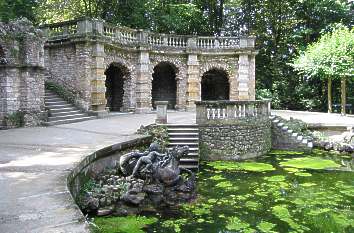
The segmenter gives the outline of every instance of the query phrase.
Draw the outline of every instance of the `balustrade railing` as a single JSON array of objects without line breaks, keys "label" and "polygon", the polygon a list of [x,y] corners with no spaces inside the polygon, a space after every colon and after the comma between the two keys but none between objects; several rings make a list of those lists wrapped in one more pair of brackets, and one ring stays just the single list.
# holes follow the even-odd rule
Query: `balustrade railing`
[{"label": "balustrade railing", "polygon": [[138,41],[138,36],[137,38],[138,33],[137,30],[132,29],[128,28],[122,27],[111,26],[107,24],[106,23],[103,27],[103,35],[111,38],[124,44],[133,43]]},{"label": "balustrade railing", "polygon": [[259,100],[255,101],[196,101],[196,120],[197,124],[212,122],[218,122],[238,119],[242,119],[254,117],[262,117],[270,115],[270,100]]},{"label": "balustrade railing", "polygon": [[197,47],[200,48],[210,49],[219,48],[237,48],[239,47],[240,39],[237,37],[198,37],[197,40]]},{"label": "balustrade railing", "polygon": [[49,38],[61,37],[65,37],[69,35],[76,34],[78,29],[77,21],[73,20],[74,21],[65,21],[67,22],[53,24],[47,25],[42,26],[41,28],[45,30],[46,33]]},{"label": "balustrade railing", "polygon": [[69,35],[73,35],[77,34],[80,35],[88,33],[98,34],[111,39],[117,43],[136,45],[136,43],[149,46],[156,47],[186,48],[201,49],[236,49],[241,47],[239,46],[243,43],[246,47],[250,45],[254,46],[250,41],[254,40],[254,38],[248,37],[242,38],[242,43],[241,43],[241,39],[237,37],[202,37],[187,35],[181,35],[165,34],[153,33],[146,31],[111,25],[99,20],[82,19],[78,20],[75,20],[59,23],[40,26],[48,35],[48,40],[57,40],[61,38],[65,38]]}]

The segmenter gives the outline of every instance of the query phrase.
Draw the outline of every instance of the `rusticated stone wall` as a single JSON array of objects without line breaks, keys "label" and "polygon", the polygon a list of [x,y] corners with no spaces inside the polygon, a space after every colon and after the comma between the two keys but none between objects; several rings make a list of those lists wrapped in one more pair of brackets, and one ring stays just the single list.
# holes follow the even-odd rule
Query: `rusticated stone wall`
[{"label": "rusticated stone wall", "polygon": [[171,64],[176,69],[176,103],[174,107],[179,110],[195,110],[195,101],[201,100],[201,81],[203,74],[211,69],[220,69],[226,72],[230,88],[229,100],[255,100],[255,58],[256,52],[254,44],[255,37],[225,38],[170,35],[152,33],[147,31],[111,26],[99,20],[85,19],[44,26],[43,28],[49,38],[45,46],[46,53],[45,65],[49,74],[48,79],[64,87],[73,93],[77,97],[74,102],[83,109],[95,113],[104,115],[107,111],[106,88],[105,82],[106,78],[105,71],[112,64],[116,63],[125,67],[130,73],[124,77],[123,105],[121,109],[125,111],[134,111],[138,113],[148,112],[152,110],[152,90],[153,70],[155,66],[162,62]]},{"label": "rusticated stone wall", "polygon": [[270,151],[272,145],[271,138],[272,138],[271,131],[271,121],[266,117],[261,117],[259,118],[252,118],[236,121],[231,123],[215,124],[205,124],[199,125],[199,138],[201,159],[208,160],[242,160],[263,155]]},{"label": "rusticated stone wall", "polygon": [[30,22],[26,19],[22,19],[8,23],[0,23],[0,47],[1,52],[0,73],[0,128],[9,128],[19,126],[32,126],[39,125],[45,116],[44,111],[44,66],[43,59],[44,53],[43,46],[45,41],[42,32],[34,28]]},{"label": "rusticated stone wall", "polygon": [[92,48],[90,44],[82,43],[62,43],[64,44],[53,46],[45,46],[45,65],[47,72],[47,80],[61,86],[71,93],[75,96],[74,104],[84,110],[89,110],[91,106],[91,91],[90,87],[91,71],[91,64]]}]

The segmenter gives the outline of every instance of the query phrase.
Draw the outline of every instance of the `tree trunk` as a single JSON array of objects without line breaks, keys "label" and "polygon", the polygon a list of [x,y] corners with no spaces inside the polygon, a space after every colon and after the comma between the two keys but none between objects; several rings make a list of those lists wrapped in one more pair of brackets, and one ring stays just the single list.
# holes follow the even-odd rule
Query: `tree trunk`
[{"label": "tree trunk", "polygon": [[346,115],[346,79],[347,78],[343,77],[341,79],[341,115]]},{"label": "tree trunk", "polygon": [[328,113],[332,113],[332,80],[330,76],[328,79]]}]

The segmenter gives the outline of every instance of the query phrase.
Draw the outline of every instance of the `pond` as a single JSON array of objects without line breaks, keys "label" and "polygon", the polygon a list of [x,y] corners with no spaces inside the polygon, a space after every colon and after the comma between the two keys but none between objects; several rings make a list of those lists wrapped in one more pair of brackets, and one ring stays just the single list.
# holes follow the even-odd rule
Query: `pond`
[{"label": "pond", "polygon": [[354,184],[353,171],[354,163],[350,156],[341,156],[318,150],[314,150],[313,154],[304,154],[300,152],[278,151],[273,151],[260,159],[243,162],[212,162],[202,164],[198,177],[198,198],[194,203],[181,206],[179,210],[173,210],[153,216],[107,217],[95,217],[94,222],[96,226],[94,232],[123,232],[135,233],[148,232],[187,232],[220,233],[243,232],[247,233],[256,232],[354,232]]}]

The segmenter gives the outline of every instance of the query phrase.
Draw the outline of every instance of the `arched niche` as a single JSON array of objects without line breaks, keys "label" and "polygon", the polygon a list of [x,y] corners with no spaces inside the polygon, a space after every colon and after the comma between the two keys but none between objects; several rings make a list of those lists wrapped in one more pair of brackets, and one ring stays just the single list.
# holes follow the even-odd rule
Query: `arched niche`
[{"label": "arched niche", "polygon": [[230,96],[230,85],[228,80],[228,76],[227,72],[221,69],[216,68],[212,68],[204,73],[202,76],[201,83],[201,100],[229,100]]},{"label": "arched niche", "polygon": [[120,63],[116,63],[114,62],[109,65],[105,72],[106,78],[105,84],[106,88],[106,94],[105,94],[107,102],[106,107],[111,111],[122,111],[124,105],[125,85],[124,85],[127,80],[130,76],[130,72],[129,72],[128,68]]},{"label": "arched niche", "polygon": [[152,82],[152,105],[155,109],[155,101],[168,101],[168,109],[175,109],[177,96],[177,83],[176,79],[177,69],[174,65],[168,62],[160,62],[154,67],[152,77],[153,77]]}]

